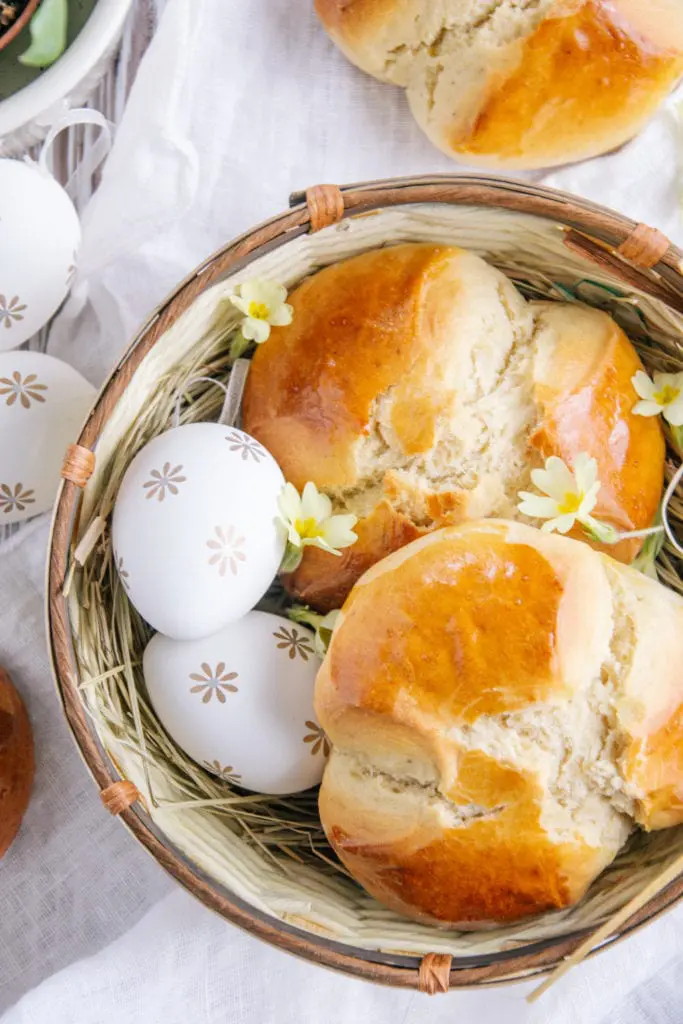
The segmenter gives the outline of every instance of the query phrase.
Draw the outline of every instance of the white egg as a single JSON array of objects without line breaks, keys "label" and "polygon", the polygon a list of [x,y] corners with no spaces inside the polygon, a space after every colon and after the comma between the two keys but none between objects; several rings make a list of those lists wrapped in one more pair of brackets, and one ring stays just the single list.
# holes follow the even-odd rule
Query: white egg
[{"label": "white egg", "polygon": [[60,360],[37,352],[17,351],[0,353],[0,525],[17,522],[47,510],[52,506],[58,489],[63,461],[68,445],[76,440],[95,395],[95,389],[74,369]]},{"label": "white egg", "polygon": [[143,663],[145,680],[152,706],[170,736],[192,758],[208,770],[247,789],[270,794],[288,794],[302,791],[320,783],[329,745],[315,718],[313,703],[314,684],[320,661],[314,652],[313,632],[280,616],[254,611],[207,639],[188,642],[174,641],[157,634],[146,648]]},{"label": "white egg", "polygon": [[74,270],[81,234],[79,219],[73,204],[64,189],[47,173],[34,164],[0,158],[0,351],[19,346],[44,326],[66,297]]},{"label": "white egg", "polygon": [[238,429],[213,423],[198,423],[181,426],[156,437],[132,460],[121,485],[114,510],[112,534],[115,562],[130,599],[144,619],[160,632],[179,641],[206,637],[247,613],[261,599],[278,571],[285,547],[285,532],[277,526],[278,500],[285,481],[275,460],[259,443]]}]

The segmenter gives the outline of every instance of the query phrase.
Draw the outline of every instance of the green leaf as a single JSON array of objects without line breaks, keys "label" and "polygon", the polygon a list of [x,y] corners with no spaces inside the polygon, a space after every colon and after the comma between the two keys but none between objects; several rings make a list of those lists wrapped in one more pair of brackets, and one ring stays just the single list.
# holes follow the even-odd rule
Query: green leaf
[{"label": "green leaf", "polygon": [[606,292],[612,296],[619,298],[625,298],[626,294],[621,290],[610,286],[604,283],[588,278],[583,278],[576,283],[575,288],[577,290],[583,285],[588,285],[602,291]]},{"label": "green leaf", "polygon": [[230,358],[233,362],[242,356],[248,350],[252,343],[243,336],[241,330],[238,330],[233,336],[231,340],[229,355]]},{"label": "green leaf", "polygon": [[668,425],[668,429],[670,433],[673,443],[679,454],[683,455],[683,427]]},{"label": "green leaf", "polygon": [[325,655],[329,647],[336,624],[340,614],[340,610],[336,609],[328,613],[323,619],[316,631],[316,649],[320,648]]},{"label": "green leaf", "polygon": [[59,58],[66,48],[68,15],[67,0],[42,0],[30,23],[31,43],[29,47],[18,59],[25,66],[42,68],[49,66]]},{"label": "green leaf", "polygon": [[[666,538],[665,533],[661,532],[647,537],[639,554],[631,564],[633,568],[654,579],[658,579],[655,564],[664,545]],[[662,522],[661,510],[660,508],[652,526],[659,526]]]},{"label": "green leaf", "polygon": [[324,615],[315,612],[306,605],[294,605],[287,609],[286,614],[292,621],[311,627],[315,630],[314,648],[321,660],[325,658],[340,611],[336,609]]},{"label": "green leaf", "polygon": [[288,542],[286,546],[285,552],[279,569],[280,573],[290,573],[296,570],[301,562],[303,555],[303,548],[295,546]]},{"label": "green leaf", "polygon": [[570,301],[576,301],[577,297],[573,291],[569,287],[562,284],[558,282],[553,281],[553,287],[566,299]]},{"label": "green leaf", "polygon": [[585,518],[579,519],[579,523],[583,527],[585,535],[596,542],[611,545],[617,544],[622,539],[621,535],[613,526],[599,521],[590,516],[586,516]]},{"label": "green leaf", "polygon": [[295,604],[287,609],[286,613],[288,618],[297,623],[308,626],[317,631],[323,620],[324,616],[314,611],[307,606]]}]

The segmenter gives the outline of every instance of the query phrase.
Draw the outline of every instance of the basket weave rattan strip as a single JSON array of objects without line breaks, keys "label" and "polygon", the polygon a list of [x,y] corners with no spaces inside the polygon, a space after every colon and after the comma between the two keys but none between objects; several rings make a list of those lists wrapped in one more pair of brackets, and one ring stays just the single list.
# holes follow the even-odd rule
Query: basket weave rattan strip
[{"label": "basket weave rattan strip", "polygon": [[[59,498],[54,520],[48,575],[48,619],[53,667],[64,712],[86,763],[111,810],[175,879],[212,909],[261,938],[308,960],[380,983],[435,992],[451,986],[487,985],[524,978],[551,969],[580,944],[584,932],[539,942],[498,954],[492,963],[477,957],[451,957],[441,954],[424,957],[387,954],[337,943],[278,921],[217,884],[175,850],[149,818],[132,785],[124,779],[124,789],[85,712],[79,691],[68,612],[63,590],[72,569],[81,493],[90,469],[87,450],[95,450],[102,431],[142,363],[159,340],[210,286],[259,257],[310,231],[317,231],[344,218],[367,215],[377,210],[416,204],[439,204],[496,209],[526,214],[554,223],[570,247],[626,283],[677,310],[683,310],[682,253],[660,235],[617,214],[552,190],[499,179],[474,176],[446,176],[370,183],[347,187],[319,186],[305,194],[295,194],[293,209],[255,228],[212,256],[194,272],[147,322],[105,386],[78,440],[80,451],[71,449],[68,473]],[[618,939],[666,910],[683,896],[683,881],[678,880],[628,922]]]}]

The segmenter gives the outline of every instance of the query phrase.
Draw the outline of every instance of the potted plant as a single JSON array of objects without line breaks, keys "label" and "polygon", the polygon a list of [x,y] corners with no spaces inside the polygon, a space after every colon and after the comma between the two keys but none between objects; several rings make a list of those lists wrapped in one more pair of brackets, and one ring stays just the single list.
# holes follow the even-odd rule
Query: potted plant
[{"label": "potted plant", "polygon": [[0,50],[5,48],[28,26],[31,37],[30,45],[18,56],[18,61],[28,67],[44,68],[54,63],[64,51],[67,39],[68,11],[68,0],[0,0]]},{"label": "potted plant", "polygon": [[0,157],[17,155],[42,139],[51,125],[71,108],[83,103],[104,73],[120,38],[126,16],[133,0],[0,0]]}]

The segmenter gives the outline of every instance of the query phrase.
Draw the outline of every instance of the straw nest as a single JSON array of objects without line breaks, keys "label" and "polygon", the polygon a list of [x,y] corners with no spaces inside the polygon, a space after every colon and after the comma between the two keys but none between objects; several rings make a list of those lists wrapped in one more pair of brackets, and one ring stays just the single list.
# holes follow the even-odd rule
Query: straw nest
[{"label": "straw nest", "polygon": [[[291,285],[322,266],[375,246],[413,240],[446,242],[468,247],[507,273],[526,296],[586,303],[609,311],[631,336],[649,372],[683,370],[683,318],[656,299],[626,287],[564,247],[560,228],[551,222],[502,211],[428,205],[386,211],[346,221],[317,235],[294,239],[207,291],[175,322],[142,363],[98,441],[96,471],[85,492],[78,533],[80,541],[66,586],[82,700],[104,747],[121,774],[136,784],[156,829],[208,875],[258,909],[313,932],[360,948],[416,954],[432,951],[471,956],[486,956],[598,925],[683,852],[683,829],[636,835],[577,908],[495,931],[471,934],[440,932],[404,919],[378,905],[349,878],[327,844],[317,814],[316,792],[283,799],[249,794],[209,774],[183,754],[162,730],[147,701],[141,665],[143,651],[152,633],[129,603],[113,564],[109,529],[110,515],[121,479],[136,451],[171,425],[177,396],[182,395],[180,422],[217,419],[224,395],[220,389],[202,381],[188,389],[188,382],[199,376],[227,382],[231,367],[230,343],[239,315],[226,298],[239,282],[260,274]],[[682,565],[674,548],[656,538],[648,540],[647,556],[664,584],[683,594]],[[683,498],[680,492],[671,500],[670,521],[683,537]],[[286,609],[288,600],[275,586],[260,606],[267,610]],[[670,479],[681,458],[670,438],[667,472]]]}]

